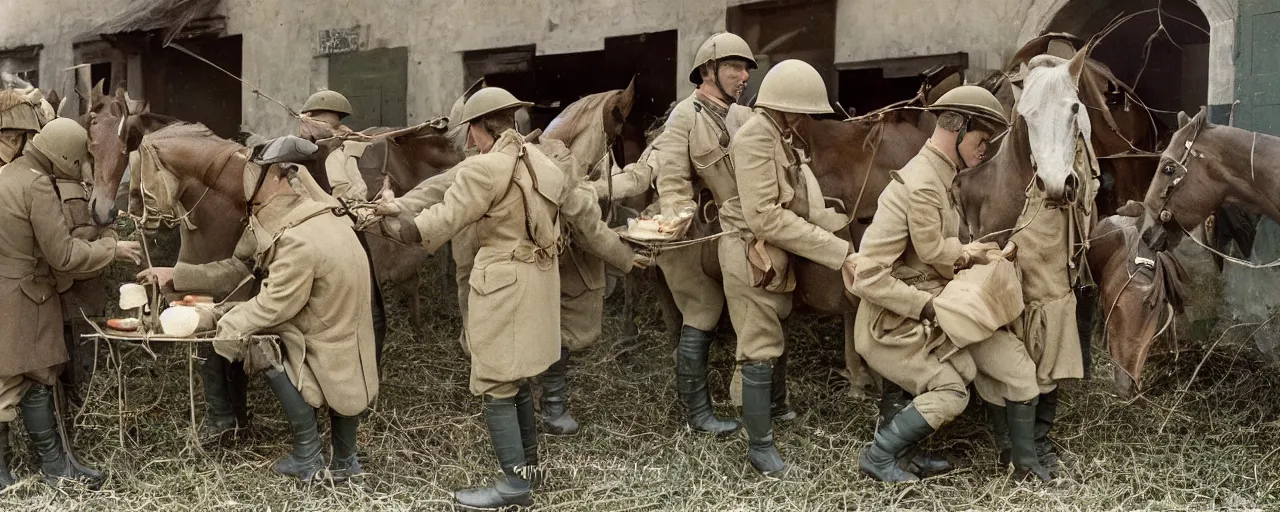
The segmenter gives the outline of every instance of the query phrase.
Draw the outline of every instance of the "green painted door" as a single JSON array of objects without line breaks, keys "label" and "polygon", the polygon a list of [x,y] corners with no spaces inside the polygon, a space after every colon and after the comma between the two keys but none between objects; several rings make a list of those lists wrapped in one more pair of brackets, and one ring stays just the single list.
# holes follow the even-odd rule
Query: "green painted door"
[{"label": "green painted door", "polygon": [[343,122],[356,131],[375,126],[400,127],[407,125],[407,68],[408,58],[407,47],[374,49],[365,51],[334,55],[329,58],[328,88],[344,94],[352,104],[353,114]]},{"label": "green painted door", "polygon": [[1241,0],[1237,34],[1236,87],[1236,97],[1240,101],[1236,113],[1236,127],[1280,136],[1280,0]]},{"label": "green painted door", "polygon": [[[1234,126],[1251,131],[1280,135],[1280,0],[1240,0],[1236,42],[1236,98],[1239,102],[1235,109]],[[1262,322],[1280,307],[1280,271],[1251,269],[1236,265],[1226,265],[1223,270],[1225,304],[1222,317],[1230,324],[1242,322]],[[1254,262],[1268,262],[1280,257],[1280,226],[1264,218],[1259,224],[1252,258]],[[1263,352],[1280,362],[1280,326],[1275,322],[1266,322],[1254,336],[1254,340]]]}]

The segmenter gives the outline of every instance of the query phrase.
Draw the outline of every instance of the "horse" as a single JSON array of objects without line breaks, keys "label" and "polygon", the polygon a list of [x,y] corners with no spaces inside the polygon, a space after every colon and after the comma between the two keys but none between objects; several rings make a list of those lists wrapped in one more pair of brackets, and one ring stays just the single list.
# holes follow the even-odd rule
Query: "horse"
[{"label": "horse", "polygon": [[1140,390],[1142,372],[1153,341],[1159,331],[1173,321],[1173,315],[1182,311],[1185,272],[1170,253],[1156,253],[1140,241],[1140,233],[1143,220],[1141,216],[1114,215],[1100,220],[1090,239],[1088,262],[1099,288],[1099,296],[1103,314],[1103,335],[1114,363],[1113,382],[1116,393],[1125,398],[1131,397],[1135,390]]},{"label": "horse", "polygon": [[1207,111],[1204,107],[1193,117],[1180,116],[1181,125],[1160,157],[1157,173],[1142,202],[1148,217],[1142,237],[1153,249],[1160,251],[1175,247],[1181,239],[1224,205],[1232,205],[1280,222],[1280,137],[1214,124],[1207,119]]}]

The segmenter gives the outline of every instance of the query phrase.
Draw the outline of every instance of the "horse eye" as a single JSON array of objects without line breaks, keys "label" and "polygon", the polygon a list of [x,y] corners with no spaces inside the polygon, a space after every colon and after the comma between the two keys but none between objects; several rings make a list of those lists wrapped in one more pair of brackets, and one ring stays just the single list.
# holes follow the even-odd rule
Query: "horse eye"
[{"label": "horse eye", "polygon": [[1171,165],[1167,165],[1162,168],[1162,173],[1166,175],[1173,175],[1174,173],[1174,169]]},{"label": "horse eye", "polygon": [[1078,114],[1080,106],[1080,103],[1073,103],[1071,107],[1071,108],[1073,114]]}]

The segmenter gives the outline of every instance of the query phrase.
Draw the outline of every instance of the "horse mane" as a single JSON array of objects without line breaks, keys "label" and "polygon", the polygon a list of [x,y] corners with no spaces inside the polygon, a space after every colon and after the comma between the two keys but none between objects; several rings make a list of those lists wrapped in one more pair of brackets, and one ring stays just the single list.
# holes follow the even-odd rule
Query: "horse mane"
[{"label": "horse mane", "polygon": [[547,127],[544,132],[544,136],[561,140],[573,140],[583,132],[589,129],[603,128],[604,118],[601,109],[605,103],[621,92],[621,90],[611,90],[586,96],[572,103],[555,118]]},{"label": "horse mane", "polygon": [[201,159],[208,161],[219,161],[226,158],[229,153],[245,149],[240,144],[219,137],[204,125],[199,123],[178,122],[161,128],[144,136],[142,144],[154,147],[163,144],[176,142],[180,140],[195,140],[205,142],[209,146],[201,148]]},{"label": "horse mane", "polygon": [[1072,76],[1067,66],[1061,65],[1067,61],[1051,56],[1037,56],[1032,62],[1042,59],[1041,62],[1054,62],[1054,64],[1039,65],[1031,68],[1024,80],[1021,97],[1017,103],[1016,109],[1018,114],[1025,116],[1036,112],[1050,103],[1065,97],[1079,97],[1076,80]]}]

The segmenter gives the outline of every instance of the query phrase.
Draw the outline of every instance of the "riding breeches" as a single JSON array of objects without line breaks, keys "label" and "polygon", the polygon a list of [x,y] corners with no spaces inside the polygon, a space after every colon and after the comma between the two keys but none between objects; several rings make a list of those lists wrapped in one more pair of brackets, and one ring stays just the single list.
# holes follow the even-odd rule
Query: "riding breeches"
[{"label": "riding breeches", "polygon": [[738,339],[736,354],[737,360],[744,363],[770,361],[782,356],[785,348],[785,339],[782,323],[789,315],[792,309],[792,294],[771,292],[752,285],[750,271],[746,257],[745,243],[741,237],[727,236],[719,238],[719,253],[724,283],[724,295],[727,301],[731,320]]},{"label": "riding breeches", "polygon": [[657,264],[661,269],[668,287],[683,318],[683,324],[704,331],[711,331],[715,330],[725,305],[724,289],[721,284],[704,272],[701,259],[702,244],[696,244],[691,246],[663,251],[657,257]]},{"label": "riding breeches", "polygon": [[971,355],[977,371],[974,381],[975,388],[982,399],[993,404],[1003,406],[1006,401],[1026,402],[1040,395],[1040,386],[1037,380],[1037,366],[1028,354],[1025,344],[1007,329],[1000,329],[995,332],[991,338],[970,346],[965,349]]},{"label": "riding breeches", "polygon": [[17,409],[22,397],[30,386],[35,385],[51,386],[56,383],[60,368],[56,366],[16,376],[0,377],[0,423],[15,421],[17,414]]}]

